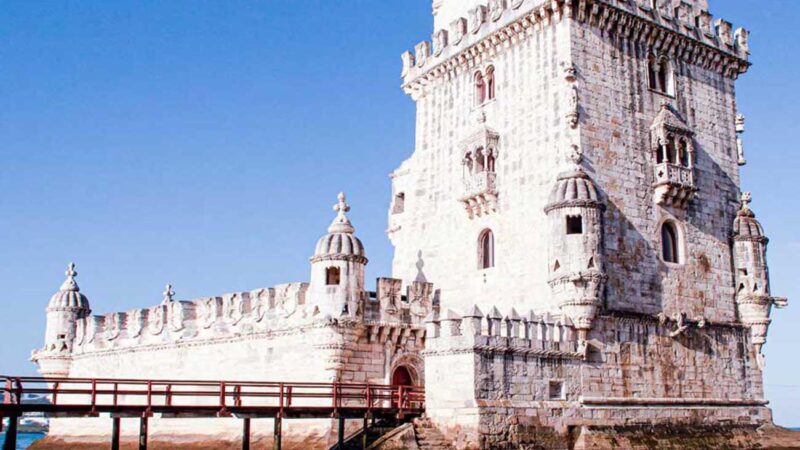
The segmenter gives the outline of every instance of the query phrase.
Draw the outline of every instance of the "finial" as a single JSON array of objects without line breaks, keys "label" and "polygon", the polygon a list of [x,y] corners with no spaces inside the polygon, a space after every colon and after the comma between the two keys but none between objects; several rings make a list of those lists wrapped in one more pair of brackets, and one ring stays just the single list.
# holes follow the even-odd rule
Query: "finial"
[{"label": "finial", "polygon": [[742,208],[749,208],[749,203],[751,203],[752,199],[752,197],[751,192],[747,191],[743,192],[742,192],[741,196]]},{"label": "finial", "polygon": [[164,297],[162,302],[165,303],[172,302],[174,297],[175,293],[172,289],[172,285],[168,283],[169,284],[166,284],[165,290],[163,293]]},{"label": "finial", "polygon": [[79,291],[79,288],[75,279],[77,273],[75,270],[75,264],[72,262],[70,262],[66,271],[65,274],[67,278],[62,284],[60,289],[63,291]]},{"label": "finial", "polygon": [[346,198],[344,193],[340,192],[337,197],[338,199],[338,204],[333,207],[335,211],[342,215],[350,210],[350,207],[345,201]]},{"label": "finial", "polygon": [[740,134],[744,132],[745,130],[745,117],[743,114],[739,113],[735,116],[735,131]]},{"label": "finial", "polygon": [[583,159],[583,153],[578,145],[572,145],[572,149],[568,156],[569,159],[574,165],[579,166]]},{"label": "finial", "polygon": [[355,231],[345,213],[350,210],[350,206],[346,202],[346,197],[344,193],[340,192],[337,197],[339,202],[332,208],[337,212],[337,216],[333,221],[328,229],[329,233],[352,233]]}]

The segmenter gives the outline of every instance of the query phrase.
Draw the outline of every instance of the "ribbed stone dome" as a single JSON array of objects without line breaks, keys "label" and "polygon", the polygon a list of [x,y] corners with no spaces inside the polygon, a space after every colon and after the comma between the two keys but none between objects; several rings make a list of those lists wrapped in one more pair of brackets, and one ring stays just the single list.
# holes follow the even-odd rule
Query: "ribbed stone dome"
[{"label": "ribbed stone dome", "polygon": [[80,292],[80,288],[75,280],[77,274],[74,263],[70,263],[66,273],[67,278],[62,284],[59,290],[51,298],[47,309],[61,309],[65,308],[90,310],[88,298]]},{"label": "ribbed stone dome", "polygon": [[755,217],[754,212],[748,207],[751,200],[751,196],[749,192],[742,193],[742,205],[733,224],[733,231],[734,239],[743,240],[766,240],[761,224]]},{"label": "ribbed stone dome", "polygon": [[592,180],[584,171],[580,165],[582,158],[582,154],[577,147],[573,147],[573,152],[569,155],[574,167],[572,170],[559,174],[556,183],[551,191],[545,212],[564,207],[588,207],[601,208],[604,206],[598,193],[596,186]]},{"label": "ribbed stone dome", "polygon": [[317,243],[314,255],[311,259],[312,262],[329,259],[354,259],[365,264],[367,261],[363,244],[354,234],[355,230],[346,215],[350,208],[345,202],[345,196],[341,192],[338,197],[339,203],[333,207],[337,213],[336,217],[328,228],[328,233],[320,238]]}]

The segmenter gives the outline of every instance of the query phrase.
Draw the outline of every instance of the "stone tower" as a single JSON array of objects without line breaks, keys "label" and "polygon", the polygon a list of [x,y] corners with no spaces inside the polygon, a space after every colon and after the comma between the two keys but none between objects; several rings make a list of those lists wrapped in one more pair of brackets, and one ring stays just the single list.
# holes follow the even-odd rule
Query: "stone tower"
[{"label": "stone tower", "polygon": [[364,292],[364,268],[368,261],[361,241],[354,235],[355,230],[346,214],[351,208],[345,201],[345,195],[341,192],[338,196],[338,203],[333,207],[337,214],[328,229],[328,233],[318,240],[314,255],[310,258],[311,266],[311,273],[309,290],[310,302],[323,314],[329,314],[333,317],[347,316],[354,318],[364,313],[358,309],[362,303]]},{"label": "stone tower", "polygon": [[32,359],[40,364],[40,372],[46,376],[67,376],[69,368],[69,359],[76,335],[77,322],[89,316],[91,311],[88,299],[81,291],[75,279],[77,275],[74,264],[70,263],[65,274],[67,278],[62,284],[59,290],[51,298],[46,311],[47,322],[46,320],[45,344],[43,348],[35,352]]},{"label": "stone tower", "polygon": [[570,156],[574,167],[558,176],[545,209],[550,224],[549,231],[551,238],[549,242],[548,255],[549,284],[552,290],[552,294],[562,313],[569,317],[579,332],[579,338],[582,345],[602,304],[606,279],[604,268],[602,214],[605,206],[594,183],[581,167],[582,155],[576,147]]},{"label": "stone tower", "polygon": [[[435,284],[440,311],[429,318],[425,358],[428,415],[448,436],[490,448],[506,448],[509,442],[537,447],[543,434],[594,425],[612,427],[641,419],[633,408],[652,408],[657,419],[669,423],[694,414],[685,408],[702,408],[704,420],[762,424],[770,419],[763,397],[761,347],[765,341],[771,306],[786,303],[769,292],[765,251],[766,239],[746,204],[740,209],[740,166],[746,163],[741,138],[745,126],[735,100],[735,80],[749,68],[748,31],[712,17],[704,0],[434,0],[432,39],[401,55],[403,88],[416,104],[415,152],[391,174],[393,198],[387,232],[395,248],[393,275],[407,285],[421,279]],[[565,154],[573,154],[572,166],[564,172]]]},{"label": "stone tower", "polygon": [[783,307],[788,303],[785,298],[771,296],[769,282],[769,277],[766,261],[766,251],[768,239],[764,234],[762,227],[749,207],[751,196],[749,192],[744,192],[742,196],[742,205],[734,222],[733,230],[734,254],[734,265],[736,272],[736,301],[739,320],[750,328],[751,341],[762,365],[761,347],[765,344],[768,328],[771,321],[770,314],[772,306]]}]

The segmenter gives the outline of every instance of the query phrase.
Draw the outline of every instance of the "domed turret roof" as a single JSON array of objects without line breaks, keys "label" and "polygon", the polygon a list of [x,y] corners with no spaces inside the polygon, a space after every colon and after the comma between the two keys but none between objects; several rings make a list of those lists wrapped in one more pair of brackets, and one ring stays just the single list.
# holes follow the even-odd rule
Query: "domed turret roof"
[{"label": "domed turret roof", "polygon": [[354,260],[366,264],[367,260],[365,256],[364,246],[361,242],[354,234],[355,230],[346,215],[350,208],[345,201],[345,197],[344,193],[339,193],[338,197],[339,203],[333,207],[337,214],[328,229],[328,233],[320,238],[317,243],[314,255],[311,259],[312,262],[323,260],[340,259]]},{"label": "domed turret roof", "polygon": [[603,208],[602,202],[595,184],[591,178],[586,174],[580,165],[582,158],[581,152],[576,148],[569,157],[575,165],[573,169],[562,173],[557,177],[557,181],[550,193],[548,204],[545,208],[545,213],[554,209],[575,206],[584,207]]},{"label": "domed turret roof", "polygon": [[87,297],[80,292],[80,288],[75,280],[77,274],[74,263],[70,263],[65,274],[67,277],[60,287],[59,291],[52,296],[47,309],[60,309],[69,308],[90,311],[90,305]]},{"label": "domed turret roof", "polygon": [[741,207],[734,221],[733,230],[734,239],[739,240],[761,240],[766,241],[762,226],[756,218],[754,212],[749,208],[749,204],[752,200],[750,192],[743,192],[741,199]]}]

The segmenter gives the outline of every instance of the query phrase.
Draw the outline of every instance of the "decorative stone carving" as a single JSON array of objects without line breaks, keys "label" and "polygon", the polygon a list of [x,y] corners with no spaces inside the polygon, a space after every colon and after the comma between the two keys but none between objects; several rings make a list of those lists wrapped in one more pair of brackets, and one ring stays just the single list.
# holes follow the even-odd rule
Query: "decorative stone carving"
[{"label": "decorative stone carving", "polygon": [[499,155],[498,149],[499,139],[499,134],[481,122],[479,130],[462,142],[462,162],[463,190],[459,200],[464,206],[470,219],[497,211],[498,199],[498,193],[496,185],[496,162]]},{"label": "decorative stone carving", "polygon": [[433,34],[433,51],[435,56],[439,56],[448,44],[448,30],[439,30]]},{"label": "decorative stone carving", "polygon": [[272,309],[274,300],[274,291],[271,289],[259,289],[259,290],[251,292],[250,296],[251,302],[251,309],[253,312],[255,322],[261,322],[264,318],[268,310]]},{"label": "decorative stone carving", "polygon": [[431,283],[414,281],[408,286],[407,297],[409,304],[409,310],[411,318],[411,322],[415,324],[422,324],[425,317],[429,314],[432,309],[433,284]]},{"label": "decorative stone carving", "polygon": [[105,325],[104,330],[104,339],[111,341],[116,339],[120,335],[122,327],[122,313],[112,313],[105,316],[104,321]]},{"label": "decorative stone carving", "polygon": [[201,321],[203,328],[207,329],[212,327],[216,322],[220,314],[220,307],[218,299],[216,297],[212,297],[201,301],[202,309],[202,317]]},{"label": "decorative stone carving", "polygon": [[737,114],[735,118],[735,128],[737,135],[736,141],[737,147],[737,151],[738,165],[742,166],[746,164],[743,145],[741,137],[745,130],[745,117],[741,114]]},{"label": "decorative stone carving", "polygon": [[389,278],[379,278],[377,281],[377,287],[376,294],[380,307],[380,320],[383,322],[398,322],[400,319],[400,309],[402,280]]},{"label": "decorative stone carving", "polygon": [[148,312],[147,320],[148,326],[148,330],[151,334],[156,335],[161,334],[164,328],[165,322],[165,307],[163,304],[151,308]]},{"label": "decorative stone carving", "polygon": [[223,296],[223,308],[225,320],[231,325],[236,325],[241,321],[244,316],[244,303],[242,300],[241,295],[237,293],[234,293]]},{"label": "decorative stone carving", "polygon": [[176,332],[181,331],[185,329],[186,313],[186,308],[189,306],[179,301],[171,301],[167,304],[169,315],[169,327],[171,331]]},{"label": "decorative stone carving", "polygon": [[426,41],[422,41],[415,46],[415,58],[417,67],[423,67],[426,63],[430,55],[430,42]]},{"label": "decorative stone carving", "polygon": [[469,20],[468,18],[469,31],[474,34],[478,32],[486,19],[486,7],[482,5],[479,5],[469,10]]},{"label": "decorative stone carving", "polygon": [[131,310],[127,315],[127,320],[128,336],[132,338],[139,337],[144,329],[144,317],[143,310],[139,309]]},{"label": "decorative stone carving", "polygon": [[405,77],[409,72],[415,65],[415,60],[414,56],[411,52],[407,51],[401,54],[402,65],[402,69],[401,76]]},{"label": "decorative stone carving", "polygon": [[466,19],[462,17],[457,19],[450,24],[450,37],[452,37],[453,45],[459,44],[467,33],[468,25]]},{"label": "decorative stone carving", "polygon": [[489,0],[488,7],[490,20],[493,22],[497,22],[501,18],[506,6],[505,0]]},{"label": "decorative stone carving", "polygon": [[677,113],[672,108],[668,102],[664,102],[651,127],[651,138],[654,163],[654,181],[653,186],[656,203],[667,206],[673,206],[685,209],[690,201],[694,198],[697,191],[694,179],[694,133]]},{"label": "decorative stone carving", "polygon": [[510,5],[512,9],[518,9],[524,2],[524,0],[510,0]]}]

